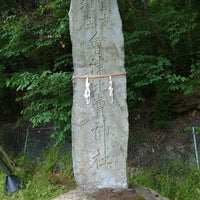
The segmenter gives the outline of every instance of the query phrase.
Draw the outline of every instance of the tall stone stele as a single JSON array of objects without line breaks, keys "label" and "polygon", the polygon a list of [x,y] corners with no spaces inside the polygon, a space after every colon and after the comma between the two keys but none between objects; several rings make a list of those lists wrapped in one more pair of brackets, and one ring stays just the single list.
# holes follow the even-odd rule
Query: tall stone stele
[{"label": "tall stone stele", "polygon": [[116,0],[71,0],[71,6],[69,14],[70,24],[70,32],[72,44],[74,73],[73,80],[73,97],[72,120],[72,147],[74,175],[79,188],[83,190],[106,188],[127,188],[127,171],[126,167],[128,135],[128,114],[126,98],[126,75],[124,65],[124,40],[122,32],[122,24]]}]

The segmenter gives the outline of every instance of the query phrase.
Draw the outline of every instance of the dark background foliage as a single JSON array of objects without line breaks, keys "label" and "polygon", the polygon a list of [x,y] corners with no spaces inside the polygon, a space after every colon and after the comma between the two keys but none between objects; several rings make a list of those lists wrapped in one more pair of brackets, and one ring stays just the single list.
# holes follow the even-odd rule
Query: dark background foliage
[{"label": "dark background foliage", "polygon": [[[56,136],[58,143],[66,139],[66,135],[70,133],[70,119],[72,99],[72,94],[71,75],[73,71],[71,52],[71,45],[69,33],[69,28],[68,13],[70,4],[70,0],[37,0],[33,1],[15,0],[1,0],[0,17],[0,107],[1,114],[0,118],[2,122],[12,120],[24,123],[31,123],[34,127],[46,123],[54,123],[54,136]],[[199,87],[200,61],[200,18],[199,14],[200,2],[196,0],[124,0],[118,0],[121,15],[123,23],[123,28],[125,40],[125,51],[126,55],[125,62],[126,69],[128,73],[128,104],[131,116],[133,109],[135,116],[139,117],[142,109],[138,109],[138,104],[147,103],[153,100],[152,108],[150,113],[152,120],[163,120],[170,119],[174,116],[172,100],[177,93],[181,93],[185,95],[192,94]]]}]

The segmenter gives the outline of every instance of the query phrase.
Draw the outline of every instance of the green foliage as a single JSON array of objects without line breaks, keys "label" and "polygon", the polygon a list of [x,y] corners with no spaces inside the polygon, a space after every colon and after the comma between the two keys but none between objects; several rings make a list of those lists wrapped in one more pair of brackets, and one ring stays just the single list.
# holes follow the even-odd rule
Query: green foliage
[{"label": "green foliage", "polygon": [[170,118],[171,108],[170,103],[170,99],[173,95],[173,91],[183,91],[187,94],[194,92],[199,84],[198,79],[194,78],[198,73],[199,50],[200,37],[196,36],[200,33],[198,9],[200,8],[200,4],[196,1],[153,1],[147,1],[147,6],[145,5],[145,1],[138,1],[133,0],[129,1],[119,1],[120,9],[123,22],[123,26],[125,33],[126,67],[128,74],[128,101],[129,105],[134,106],[136,102],[154,98],[156,104],[154,107],[154,119],[161,119]]},{"label": "green foliage", "polygon": [[[150,85],[155,85],[158,89],[157,94],[159,91],[159,87],[161,84],[164,85],[165,91],[169,93],[170,89],[172,91],[180,89],[183,82],[187,79],[178,75],[174,74],[168,69],[172,66],[171,65],[170,61],[166,58],[160,56],[156,57],[157,56],[141,55],[134,55],[132,56],[126,56],[126,63],[127,63],[126,67],[128,74],[128,79],[129,89],[136,90],[138,89],[136,88],[143,88]],[[129,99],[135,100],[136,98],[135,96],[129,95]]]},{"label": "green foliage", "polygon": [[[196,135],[200,135],[200,126],[193,126],[195,127],[187,126],[189,127],[185,127],[184,130],[185,133],[189,134],[193,133],[193,130]],[[193,129],[194,127],[194,131]]]},{"label": "green foliage", "polygon": [[[173,111],[172,107],[172,103],[171,99],[173,99],[174,94],[167,89],[166,90],[166,86],[162,81],[157,87],[157,93],[156,95],[157,101],[154,107],[154,109],[153,116],[152,116],[154,120],[159,121],[161,120],[162,121],[164,120],[165,121],[170,119],[170,116],[172,116],[172,111]],[[176,82],[175,80],[172,81]]]},{"label": "green foliage", "polygon": [[[175,50],[179,50],[179,48],[186,46],[188,48],[183,50],[186,51],[190,51],[193,45],[193,41],[190,40],[195,36],[193,35],[198,29],[198,12],[194,10],[192,11],[188,9],[189,10],[181,9],[180,5],[178,8],[172,4],[169,6],[164,7],[164,8],[163,12],[158,14],[155,19],[153,19],[157,26],[161,28],[159,32],[160,32],[160,39],[165,40],[169,43],[164,44],[165,45],[171,44],[169,45],[174,48],[174,47],[178,49]],[[198,38],[194,38],[195,40]]]},{"label": "green foliage", "polygon": [[[125,43],[127,51],[126,58],[126,67],[128,74],[128,94],[130,100],[144,100],[144,97],[138,96],[142,94],[137,94],[130,91],[141,91],[137,89],[144,88],[148,86],[153,85],[159,90],[159,85],[163,84],[166,89],[166,92],[170,93],[170,91],[178,90],[182,88],[182,83],[186,81],[186,78],[171,72],[172,65],[171,61],[167,58],[163,56],[149,55],[145,54],[146,50],[141,46],[140,42],[148,39],[145,37],[153,35],[150,31],[138,31],[131,33],[125,33]],[[136,54],[135,52],[136,50],[132,50],[132,45],[134,45],[137,47],[137,52],[140,52],[144,54]]]},{"label": "green foliage", "polygon": [[53,69],[57,59],[62,57],[65,62],[65,66],[67,65],[66,60],[63,56],[67,54],[71,51],[71,45],[69,37],[69,32],[68,17],[66,11],[69,7],[69,1],[64,1],[60,0],[52,3],[52,4],[43,6],[39,6],[39,8],[34,11],[23,13],[20,15],[15,14],[9,15],[5,15],[1,16],[2,24],[0,31],[1,36],[0,39],[1,46],[0,51],[0,60],[2,59],[4,63],[5,68],[11,68],[13,72],[34,69],[42,70],[47,69]]},{"label": "green foliage", "polygon": [[[70,120],[72,97],[71,74],[71,45],[69,35],[69,30],[67,10],[69,9],[70,1],[57,0],[47,4],[39,4],[39,0],[33,4],[28,1],[22,5],[21,2],[16,7],[20,12],[15,11],[2,14],[1,18],[2,24],[0,28],[0,41],[1,45],[0,52],[0,60],[2,64],[0,68],[4,69],[2,75],[6,77],[3,84],[2,90],[7,91],[16,89],[15,93],[0,96],[0,100],[5,102],[5,98],[12,99],[16,97],[19,102],[13,106],[21,105],[21,115],[23,115],[22,121],[26,120],[31,122],[35,126],[50,122],[54,124],[54,131],[53,135],[58,143],[70,136],[65,134],[70,130]],[[6,111],[6,106],[2,103],[2,110]],[[6,79],[8,84],[4,84]]]},{"label": "green foliage", "polygon": [[[72,72],[71,44],[70,39],[68,13],[70,4],[70,0],[34,1],[6,1],[2,0],[0,11],[0,63],[0,75],[4,78],[0,80],[0,99],[2,119],[15,113],[18,118],[20,110],[24,109],[21,113],[28,120],[32,122],[35,126],[47,122],[54,121],[56,126],[55,131],[58,141],[62,141],[66,132],[70,126],[69,118],[70,114],[71,85],[68,81],[70,76],[66,75],[67,79],[63,78],[65,72]],[[196,0],[184,1],[179,0],[175,1],[170,0],[156,1],[118,0],[123,26],[125,41],[125,50],[126,56],[125,63],[128,74],[128,104],[130,108],[138,102],[154,98],[156,103],[154,107],[154,119],[163,119],[170,118],[171,108],[170,100],[174,92],[184,91],[186,95],[192,93],[199,87],[200,37],[199,14],[200,2]],[[14,85],[17,91],[6,87],[5,78],[12,78],[9,86]],[[20,103],[14,104],[13,100],[16,96],[21,99]],[[57,91],[63,91],[65,95],[57,95]],[[42,92],[34,89],[38,86]],[[13,101],[6,104],[8,98]],[[63,84],[58,81],[61,77]],[[64,81],[70,84],[64,84]],[[43,89],[41,84],[44,84]],[[59,108],[61,111],[59,115]]]},{"label": "green foliage", "polygon": [[190,74],[187,78],[186,83],[188,84],[184,84],[183,87],[182,85],[184,93],[187,95],[191,94],[198,90],[198,87],[200,83],[200,60],[198,60],[193,64],[191,65]]},{"label": "green foliage", "polygon": [[53,136],[56,138],[57,144],[66,139],[66,132],[70,130],[70,122],[72,102],[72,93],[71,78],[71,74],[62,72],[53,73],[49,71],[45,71],[41,74],[36,74],[28,72],[21,73],[17,74],[7,81],[7,85],[11,87],[16,87],[16,90],[24,92],[23,96],[18,98],[18,101],[22,101],[26,106],[22,111],[23,116],[33,124],[33,127],[39,126],[39,125],[52,122],[54,123],[54,131]]},{"label": "green foliage", "polygon": [[127,70],[130,75],[130,79],[132,83],[137,88],[146,86],[151,84],[155,84],[165,79],[168,84],[169,84],[169,88],[174,90],[179,89],[177,85],[175,86],[174,84],[180,81],[184,81],[185,79],[186,78],[170,73],[166,68],[170,66],[171,66],[171,64],[169,60],[165,58],[159,56],[159,57],[144,55],[135,55],[127,58],[127,64],[131,67],[127,67]]},{"label": "green foliage", "polygon": [[[65,10],[69,8],[69,1],[64,1],[60,0],[54,2],[49,5],[41,6],[30,15],[28,13],[19,16],[15,15],[11,15],[3,17],[3,25],[1,31],[2,37],[1,35],[2,44],[3,44],[0,50],[0,54],[8,58],[12,56],[21,56],[19,55],[32,56],[37,55],[43,51],[48,51],[49,54],[53,56],[53,53],[55,53],[54,57],[59,53],[57,48],[60,47],[60,49],[65,48],[63,45],[67,46],[64,41],[69,41],[69,33],[68,18]],[[54,48],[50,47],[54,46]]]},{"label": "green foliage", "polygon": [[163,166],[156,166],[148,170],[139,172],[129,177],[130,181],[129,179],[130,184],[137,184],[145,186],[151,188],[170,199],[177,200],[182,200],[180,199],[188,200],[197,199],[199,198],[200,190],[199,191],[200,183],[200,176],[199,171],[192,166],[189,165],[185,163],[183,163],[179,161],[175,162],[174,160],[174,162],[162,165]]},{"label": "green foliage", "polygon": [[[8,200],[13,199],[20,200],[24,200],[28,199],[33,200],[48,200],[67,192],[75,187],[75,182],[73,177],[72,166],[72,160],[70,154],[66,153],[65,154],[61,153],[61,149],[57,147],[52,147],[50,150],[44,153],[44,158],[40,160],[35,161],[31,161],[27,159],[23,156],[16,160],[17,164],[22,167],[20,171],[15,173],[23,182],[22,188],[18,191],[10,195],[6,195],[3,191],[4,191],[5,181],[5,175],[0,172],[0,190],[3,192],[0,192],[0,199]],[[61,168],[56,168],[58,164]]]}]

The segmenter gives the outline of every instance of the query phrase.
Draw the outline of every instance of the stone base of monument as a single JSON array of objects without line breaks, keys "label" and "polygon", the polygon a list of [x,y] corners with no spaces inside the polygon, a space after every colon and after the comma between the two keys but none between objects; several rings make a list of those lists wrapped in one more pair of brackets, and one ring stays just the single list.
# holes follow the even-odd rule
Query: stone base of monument
[{"label": "stone base of monument", "polygon": [[54,200],[170,200],[167,198],[162,196],[153,190],[151,189],[140,186],[132,186],[128,189],[102,189],[98,190],[84,191],[77,189],[69,192],[58,197],[53,199]]}]

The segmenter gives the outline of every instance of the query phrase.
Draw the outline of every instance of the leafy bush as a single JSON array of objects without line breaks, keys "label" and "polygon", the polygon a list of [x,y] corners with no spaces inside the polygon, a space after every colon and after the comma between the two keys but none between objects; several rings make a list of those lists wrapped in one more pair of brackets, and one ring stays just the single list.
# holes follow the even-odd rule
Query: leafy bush
[{"label": "leafy bush", "polygon": [[[42,3],[41,1],[23,1],[15,2],[15,7],[11,1],[3,2],[3,6],[7,6],[9,9],[8,13],[2,7],[0,18],[1,25],[0,30],[0,41],[1,45],[0,52],[0,74],[2,78],[0,82],[0,89],[1,93],[0,98],[1,105],[0,110],[2,114],[0,118],[4,119],[13,115],[17,118],[22,120],[22,122],[26,121],[30,122],[34,127],[46,123],[54,123],[54,131],[53,135],[56,139],[56,142],[59,143],[70,136],[70,119],[72,99],[71,68],[71,44],[70,40],[67,10],[69,10],[70,0],[56,0],[54,1],[46,1]],[[17,96],[18,103],[13,102]],[[8,80],[6,87],[6,79]],[[20,113],[22,117],[20,119]]]},{"label": "leafy bush", "polygon": [[23,96],[18,98],[18,101],[23,101],[23,104],[27,106],[21,112],[26,120],[28,120],[32,123],[34,127],[43,124],[53,122],[54,124],[54,131],[52,136],[55,138],[57,143],[59,143],[64,140],[67,136],[67,131],[69,132],[70,127],[72,100],[72,93],[71,74],[62,72],[53,73],[49,71],[45,71],[40,74],[26,72],[17,74],[7,81],[8,86],[16,88],[17,91],[21,91],[25,94]]}]

